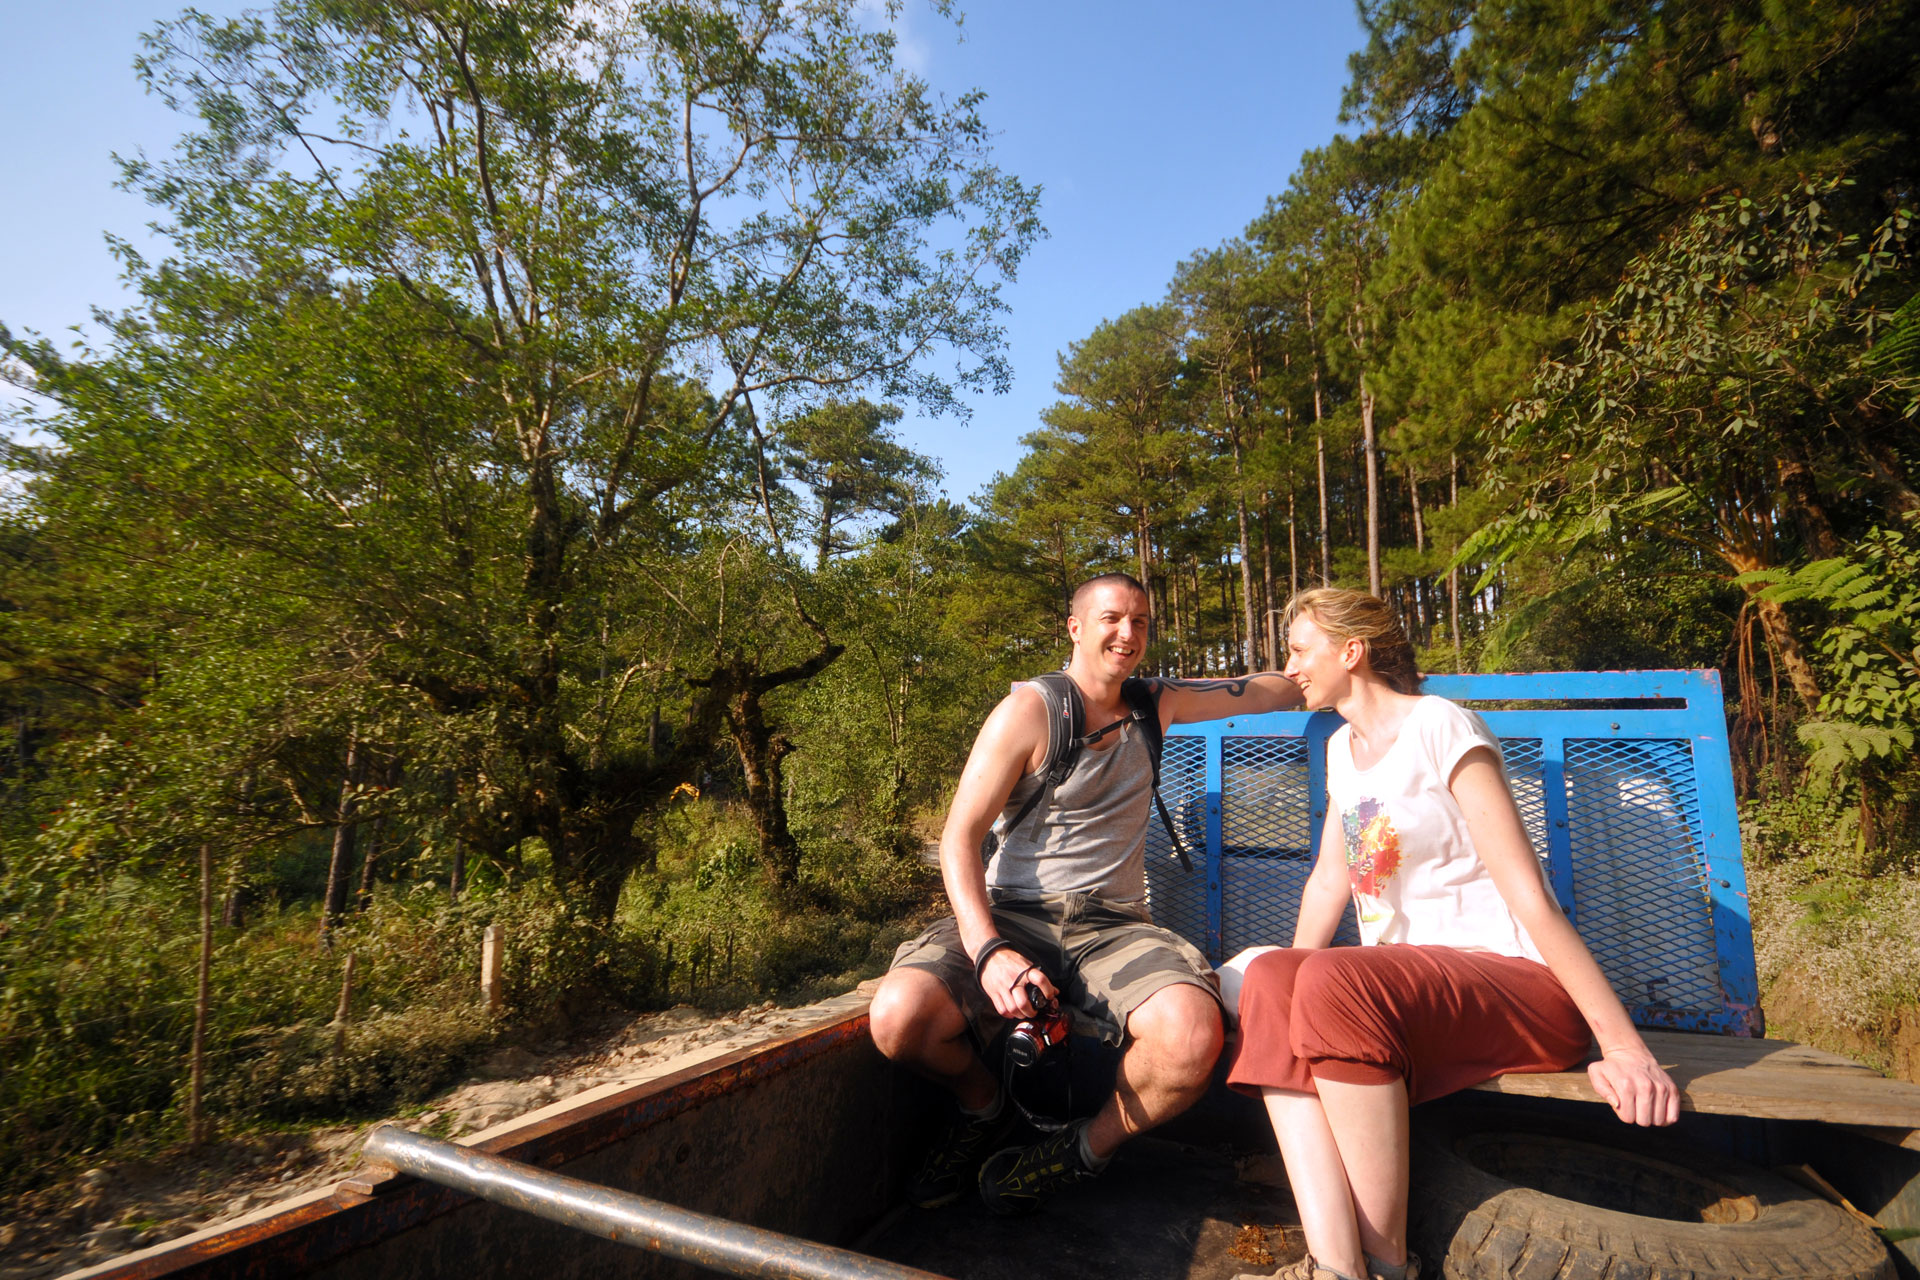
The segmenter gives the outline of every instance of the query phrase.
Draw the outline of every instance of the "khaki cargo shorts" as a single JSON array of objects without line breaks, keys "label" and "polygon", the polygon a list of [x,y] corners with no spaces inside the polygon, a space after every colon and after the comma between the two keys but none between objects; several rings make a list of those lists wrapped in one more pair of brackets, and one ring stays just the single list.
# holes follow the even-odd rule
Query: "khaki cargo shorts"
[{"label": "khaki cargo shorts", "polygon": [[[1075,1013],[1075,1032],[1096,1035],[1110,1045],[1121,1045],[1129,1015],[1157,991],[1177,983],[1198,986],[1218,1001],[1218,986],[1213,970],[1198,949],[1176,934],[1152,924],[1144,908],[1113,903],[1084,892],[1017,899],[992,890],[992,912],[998,930],[1017,951],[1047,972]],[[956,921],[948,916],[897,949],[891,968],[924,968],[940,980],[984,1042],[1005,1025],[980,987],[960,939]]]}]

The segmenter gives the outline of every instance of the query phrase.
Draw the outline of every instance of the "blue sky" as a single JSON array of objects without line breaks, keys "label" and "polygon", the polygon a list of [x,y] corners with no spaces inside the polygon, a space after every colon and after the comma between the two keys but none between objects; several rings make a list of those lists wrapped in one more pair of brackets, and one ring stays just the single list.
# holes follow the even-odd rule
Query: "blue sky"
[{"label": "blue sky", "polygon": [[[1177,262],[1237,234],[1286,183],[1302,153],[1332,137],[1348,56],[1363,41],[1352,6],[1340,0],[1172,4],[1133,0],[973,0],[958,31],[918,2],[908,5],[900,27],[902,60],[949,96],[977,87],[988,93],[984,113],[999,133],[995,154],[1004,167],[1044,187],[1043,218],[1049,230],[1008,292],[1007,342],[1017,378],[1010,394],[976,398],[971,421],[907,419],[900,429],[908,444],[942,462],[949,494],[965,499],[1018,460],[1020,439],[1052,400],[1058,353],[1106,319],[1161,296]],[[136,197],[115,190],[111,153],[164,152],[178,133],[177,118],[140,88],[130,68],[141,32],[178,8],[145,0],[84,0],[74,6],[0,0],[0,46],[7,54],[0,81],[0,174],[0,323],[57,337],[97,307],[118,308],[129,301],[102,237],[107,231],[144,245],[149,211]],[[229,13],[243,6],[202,1],[204,10]]]}]

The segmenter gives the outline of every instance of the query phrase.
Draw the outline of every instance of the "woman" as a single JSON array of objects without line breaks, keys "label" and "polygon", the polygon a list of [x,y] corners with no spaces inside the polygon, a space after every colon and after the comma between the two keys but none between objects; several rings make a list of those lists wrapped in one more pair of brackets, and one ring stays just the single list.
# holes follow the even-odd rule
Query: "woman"
[{"label": "woman", "polygon": [[[1400,1280],[1420,1273],[1406,1249],[1409,1106],[1507,1072],[1566,1070],[1587,1055],[1590,1034],[1602,1054],[1587,1070],[1596,1089],[1624,1121],[1664,1126],[1678,1118],[1678,1094],[1552,896],[1507,785],[1499,744],[1477,716],[1441,698],[1419,696],[1412,649],[1386,603],[1357,592],[1324,588],[1299,594],[1288,604],[1288,675],[1302,688],[1309,709],[1333,709],[1346,723],[1328,740],[1328,813],[1318,858],[1302,897],[1292,949],[1272,949],[1247,961],[1238,1003],[1242,1043],[1228,1083],[1265,1101],[1304,1226],[1309,1256],[1279,1274],[1289,1280]],[[1328,949],[1350,897],[1358,909],[1362,947]]]}]

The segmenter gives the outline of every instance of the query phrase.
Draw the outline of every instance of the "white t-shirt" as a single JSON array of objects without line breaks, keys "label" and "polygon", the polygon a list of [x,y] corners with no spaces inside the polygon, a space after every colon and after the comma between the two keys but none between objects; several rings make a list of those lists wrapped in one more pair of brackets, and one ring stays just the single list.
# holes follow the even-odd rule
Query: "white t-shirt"
[{"label": "white t-shirt", "polygon": [[[1427,944],[1541,960],[1540,953],[1506,904],[1472,844],[1465,817],[1447,784],[1455,767],[1473,747],[1490,747],[1506,775],[1498,740],[1476,714],[1443,698],[1425,695],[1407,714],[1392,745],[1370,769],[1354,766],[1350,727],[1343,725],[1329,739],[1327,757],[1328,791],[1340,818],[1349,877],[1363,944]],[[1552,891],[1543,874],[1541,883],[1551,901]]]}]

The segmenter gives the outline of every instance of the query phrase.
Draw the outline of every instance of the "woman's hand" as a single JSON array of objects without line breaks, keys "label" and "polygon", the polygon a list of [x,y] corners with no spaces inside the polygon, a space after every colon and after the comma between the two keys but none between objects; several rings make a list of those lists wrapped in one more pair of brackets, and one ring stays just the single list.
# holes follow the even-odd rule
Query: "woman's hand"
[{"label": "woman's hand", "polygon": [[1671,1078],[1644,1046],[1622,1046],[1603,1051],[1603,1057],[1587,1066],[1590,1080],[1596,1090],[1624,1122],[1643,1126],[1662,1126],[1676,1123],[1679,1112],[1679,1090]]}]

